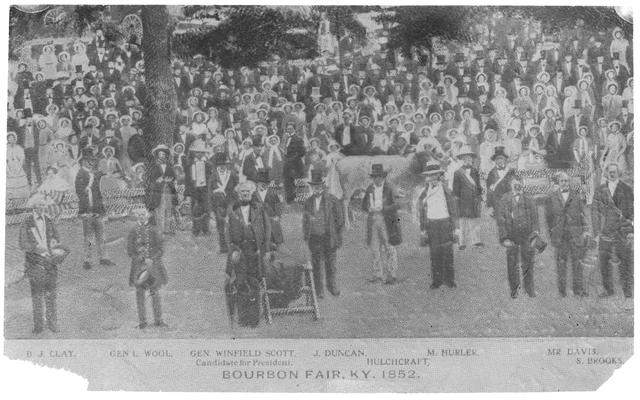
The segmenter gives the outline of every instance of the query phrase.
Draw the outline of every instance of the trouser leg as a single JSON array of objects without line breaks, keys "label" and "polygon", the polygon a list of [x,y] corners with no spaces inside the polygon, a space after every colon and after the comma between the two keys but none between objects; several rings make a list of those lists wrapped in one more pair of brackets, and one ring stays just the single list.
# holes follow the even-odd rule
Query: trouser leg
[{"label": "trouser leg", "polygon": [[631,258],[631,252],[628,246],[624,242],[619,242],[616,247],[616,253],[620,260],[619,274],[622,286],[623,292],[626,297],[632,297],[633,293],[633,281],[634,283],[633,264]]},{"label": "trouser leg", "polygon": [[470,218],[469,221],[469,241],[471,245],[473,245],[481,243],[479,232],[480,228],[480,219],[478,218]]},{"label": "trouser leg", "polygon": [[443,274],[444,282],[450,286],[455,284],[455,275],[453,263],[453,245],[450,244],[443,246],[442,255]]},{"label": "trouser leg", "polygon": [[154,322],[157,324],[162,322],[162,318],[161,299],[159,291],[159,289],[152,289],[151,288],[150,293],[152,300],[153,313],[154,317]]},{"label": "trouser leg", "polygon": [[567,264],[568,250],[565,244],[562,244],[560,247],[556,248],[556,255],[557,279],[559,292],[562,296],[566,296],[567,269]]},{"label": "trouser leg", "polygon": [[520,244],[521,253],[522,269],[524,285],[526,292],[531,296],[535,295],[534,278],[534,264],[535,250],[524,244]]},{"label": "trouser leg", "polygon": [[146,294],[146,290],[141,288],[136,288],[136,300],[139,322],[142,326],[146,324],[146,308],[145,304]]},{"label": "trouser leg", "polygon": [[388,276],[393,277],[391,278],[396,278],[398,266],[397,251],[396,247],[394,246],[388,245],[387,248],[388,253],[387,272]]},{"label": "trouser leg", "polygon": [[337,249],[333,249],[325,248],[324,251],[325,252],[324,257],[325,268],[326,282],[327,289],[334,295],[339,289],[336,280],[336,255]]},{"label": "trouser leg", "polygon": [[599,256],[600,268],[602,279],[602,284],[607,294],[613,294],[614,292],[612,277],[612,272],[609,263],[611,246],[612,246],[611,242],[601,240],[599,246]]},{"label": "trouser leg", "polygon": [[287,203],[292,203],[295,199],[295,179],[291,176],[288,175],[284,177],[284,179],[285,199]]},{"label": "trouser leg", "polygon": [[459,219],[460,227],[460,231],[462,235],[459,242],[459,246],[465,246],[472,243],[471,240],[471,220],[472,219],[463,217]]},{"label": "trouser leg", "polygon": [[23,163],[23,168],[25,172],[29,186],[33,185],[32,184],[32,176],[31,172],[32,160],[32,155],[33,149],[29,148],[25,148],[24,153],[25,157]]},{"label": "trouser leg", "polygon": [[512,296],[516,294],[520,285],[520,275],[518,266],[519,258],[519,246],[515,243],[510,247],[508,247],[506,251],[507,259],[507,265],[508,279],[510,290]]},{"label": "trouser leg", "polygon": [[95,239],[94,226],[92,222],[92,217],[86,217],[82,219],[84,251],[85,261],[90,263],[92,255],[92,248],[95,244]]},{"label": "trouser leg", "polygon": [[309,248],[311,253],[311,257],[313,272],[313,276],[315,288],[317,294],[322,294],[324,291],[324,275],[323,271],[324,265],[324,259],[323,254],[322,243],[314,243],[320,240],[312,238],[309,241]]},{"label": "trouser leg", "polygon": [[93,218],[93,219],[97,252],[98,259],[100,260],[106,258],[105,251],[104,225],[101,217],[97,216]]},{"label": "trouser leg", "polygon": [[31,296],[32,300],[33,313],[34,331],[42,331],[44,327],[43,312],[43,293],[44,291],[42,286],[34,280],[30,279]]},{"label": "trouser leg", "polygon": [[583,256],[584,248],[575,246],[571,246],[571,257],[572,269],[573,291],[574,295],[587,295],[584,285],[584,280],[583,265],[581,261]]},{"label": "trouser leg", "polygon": [[223,208],[218,207],[215,211],[216,228],[218,233],[219,248],[221,252],[227,252],[227,247],[225,235],[225,213]]},{"label": "trouser leg", "polygon": [[374,223],[372,227],[371,238],[371,242],[369,247],[372,255],[372,268],[373,276],[377,278],[382,278],[383,276],[382,264],[381,255],[381,250],[382,244],[380,238],[378,226]]},{"label": "trouser leg", "polygon": [[57,311],[56,307],[57,291],[57,279],[54,273],[48,279],[46,286],[45,284],[44,296],[46,308],[46,317],[48,327],[53,330],[57,330]]},{"label": "trouser leg", "polygon": [[441,245],[431,245],[430,248],[431,273],[432,275],[432,284],[435,286],[439,286],[443,283],[442,262],[442,253],[443,253]]}]

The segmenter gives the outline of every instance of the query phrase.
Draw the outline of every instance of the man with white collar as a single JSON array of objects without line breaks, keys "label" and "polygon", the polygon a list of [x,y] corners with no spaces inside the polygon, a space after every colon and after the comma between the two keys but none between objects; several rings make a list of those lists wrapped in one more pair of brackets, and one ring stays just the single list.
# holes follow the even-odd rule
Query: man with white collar
[{"label": "man with white collar", "polygon": [[440,164],[434,161],[430,161],[426,165],[425,169],[422,173],[426,179],[426,186],[418,199],[418,207],[420,227],[423,245],[429,244],[430,250],[431,272],[432,280],[431,289],[437,289],[444,283],[451,288],[455,288],[453,244],[456,240],[455,236],[460,237],[460,231],[458,223],[458,211],[454,196],[449,191],[441,181],[445,171],[441,169]]},{"label": "man with white collar", "polygon": [[612,274],[613,264],[619,263],[618,268],[625,297],[629,298],[633,297],[633,264],[631,252],[631,246],[633,246],[633,190],[630,186],[619,180],[619,168],[617,164],[608,164],[604,170],[607,182],[596,189],[592,205],[592,223],[594,235],[599,245],[600,268],[602,276],[602,281],[605,291],[599,296],[604,297],[612,296],[614,292]]},{"label": "man with white collar", "polygon": [[54,204],[52,200],[46,198],[40,194],[36,194],[27,201],[27,206],[33,209],[33,213],[25,219],[20,228],[19,241],[20,247],[25,253],[25,274],[30,283],[33,308],[34,334],[42,333],[44,329],[43,302],[46,308],[46,320],[48,328],[54,333],[58,331],[56,307],[57,285],[57,266],[61,261],[60,254],[66,255],[68,251],[61,248],[57,231],[52,221],[46,214],[48,206]]},{"label": "man with white collar", "polygon": [[572,287],[574,296],[579,297],[584,297],[588,295],[583,281],[583,267],[581,260],[584,253],[587,236],[589,231],[585,209],[585,199],[577,191],[570,189],[570,177],[562,171],[558,176],[559,189],[550,194],[546,201],[545,210],[547,225],[552,246],[556,249],[555,255],[558,279],[558,288],[561,296],[566,298],[567,268],[567,262],[571,261],[571,272],[573,283]]},{"label": "man with white collar", "polygon": [[185,197],[191,197],[191,212],[193,224],[192,228],[192,232],[194,236],[209,234],[209,179],[212,174],[212,167],[206,156],[207,150],[205,143],[201,139],[197,139],[191,144],[190,151],[193,156],[192,161],[185,171],[185,178],[186,182]]},{"label": "man with white collar", "polygon": [[225,231],[225,223],[227,207],[235,201],[235,188],[238,182],[238,177],[231,167],[231,164],[225,152],[219,152],[214,155],[214,161],[216,169],[212,177],[210,187],[212,191],[211,197],[212,215],[215,219],[219,242],[219,251],[222,255],[228,251],[224,233]]},{"label": "man with white collar", "polygon": [[283,234],[280,222],[280,218],[282,214],[282,203],[276,189],[271,187],[270,170],[268,169],[258,170],[257,177],[256,190],[253,196],[253,200],[261,204],[270,219],[271,225],[271,240],[274,245],[278,246],[283,243]]},{"label": "man with white collar", "polygon": [[477,248],[485,245],[479,238],[479,232],[481,212],[482,194],[479,172],[473,165],[474,160],[477,156],[468,145],[464,145],[457,156],[458,159],[462,160],[463,164],[453,175],[453,181],[452,192],[456,199],[459,213],[462,236],[459,245],[459,250],[465,250],[467,243]]},{"label": "man with white collar", "polygon": [[367,212],[366,243],[370,248],[373,258],[373,275],[368,281],[374,283],[384,281],[385,284],[393,284],[397,282],[396,272],[398,265],[396,246],[402,243],[400,220],[398,214],[399,206],[395,200],[393,189],[386,181],[387,172],[383,169],[383,164],[372,164],[370,177],[374,180],[366,190],[362,205],[363,211]]},{"label": "man with white collar", "polygon": [[509,168],[507,164],[508,157],[505,152],[505,148],[501,146],[497,146],[491,159],[496,165],[488,174],[486,183],[487,191],[487,198],[486,203],[488,210],[490,216],[494,216],[499,201],[502,196],[510,190],[510,183],[515,175],[514,171]]}]

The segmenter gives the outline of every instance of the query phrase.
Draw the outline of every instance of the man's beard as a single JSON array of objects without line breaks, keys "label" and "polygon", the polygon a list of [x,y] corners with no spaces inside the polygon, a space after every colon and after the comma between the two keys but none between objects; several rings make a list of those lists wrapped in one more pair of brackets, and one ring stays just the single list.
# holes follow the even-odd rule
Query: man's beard
[{"label": "man's beard", "polygon": [[251,200],[247,200],[243,199],[244,200],[240,200],[241,207],[242,206],[246,206],[250,204],[251,202]]}]

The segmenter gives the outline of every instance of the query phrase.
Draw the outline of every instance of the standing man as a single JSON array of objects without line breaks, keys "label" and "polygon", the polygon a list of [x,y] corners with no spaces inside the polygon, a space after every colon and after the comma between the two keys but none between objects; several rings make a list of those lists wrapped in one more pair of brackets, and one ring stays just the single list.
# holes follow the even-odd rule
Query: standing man
[{"label": "standing man", "polygon": [[46,319],[48,328],[54,333],[58,331],[56,307],[57,287],[57,264],[62,260],[53,257],[59,244],[59,239],[57,231],[51,220],[46,214],[47,206],[54,203],[50,199],[48,203],[41,194],[36,194],[29,199],[27,206],[33,209],[32,214],[25,219],[20,228],[19,239],[20,248],[25,252],[25,275],[29,279],[33,308],[34,334],[42,333],[44,329],[43,300],[46,308]]},{"label": "standing man", "polygon": [[612,276],[612,264],[619,263],[620,278],[625,297],[629,298],[633,297],[633,263],[631,255],[631,250],[633,243],[633,189],[619,179],[619,168],[617,164],[608,164],[605,169],[607,182],[599,187],[595,192],[592,207],[592,222],[594,234],[599,246],[600,269],[602,276],[602,281],[605,291],[599,296],[604,297],[612,296],[614,292]]},{"label": "standing man", "polygon": [[76,193],[78,198],[79,204],[78,214],[82,220],[85,260],[82,267],[86,270],[92,269],[91,256],[91,249],[96,248],[99,264],[105,266],[111,266],[116,265],[105,255],[104,224],[103,219],[106,213],[103,203],[100,185],[100,180],[104,174],[97,170],[97,160],[89,147],[82,150],[80,162],[81,167],[76,175],[75,184]]},{"label": "standing man", "polygon": [[271,227],[271,241],[276,247],[283,243],[283,234],[280,222],[280,220],[282,213],[282,203],[276,189],[269,186],[271,182],[268,169],[258,171],[257,180],[257,189],[253,196],[255,201],[261,204],[270,219]]},{"label": "standing man", "polygon": [[205,143],[201,139],[197,139],[192,144],[190,148],[193,159],[186,171],[185,177],[188,194],[191,198],[192,232],[194,236],[209,234],[209,180],[212,174],[212,167],[210,163],[206,158],[207,150]]},{"label": "standing man", "polygon": [[486,203],[488,210],[490,216],[495,217],[495,212],[497,209],[499,202],[503,195],[510,191],[511,180],[515,177],[515,173],[507,165],[508,156],[505,152],[505,147],[499,146],[494,149],[494,154],[491,158],[494,162],[496,166],[488,173],[486,184],[487,188],[487,196]]},{"label": "standing man", "polygon": [[500,243],[506,248],[508,276],[511,297],[515,299],[518,295],[518,289],[521,284],[520,273],[518,265],[520,256],[525,290],[530,297],[536,297],[534,286],[534,276],[535,250],[531,245],[533,239],[538,236],[539,228],[538,213],[534,200],[523,192],[523,185],[520,179],[514,176],[511,181],[511,191],[503,195],[499,201],[496,216]]},{"label": "standing man", "polygon": [[454,236],[460,237],[457,205],[454,197],[441,181],[445,171],[441,169],[440,164],[434,161],[429,161],[422,173],[426,180],[426,186],[418,198],[419,218],[422,242],[429,245],[430,251],[431,270],[432,280],[431,289],[437,289],[444,283],[451,288],[456,288],[453,264],[454,260],[453,251]]},{"label": "standing man", "polygon": [[25,155],[24,167],[29,186],[32,187],[32,172],[35,176],[38,187],[42,183],[39,156],[39,145],[40,141],[39,137],[39,133],[33,121],[30,111],[28,111],[24,113],[27,115],[26,122],[23,128],[22,143]]},{"label": "standing man", "polygon": [[252,137],[252,144],[253,152],[247,156],[245,160],[244,160],[242,172],[245,177],[255,183],[257,180],[257,171],[264,168],[262,157],[263,139],[262,135],[257,135]]},{"label": "standing man", "polygon": [[215,218],[219,242],[219,250],[220,254],[228,253],[228,249],[225,236],[225,222],[227,214],[227,208],[235,202],[235,189],[239,179],[237,175],[231,167],[231,163],[228,158],[226,153],[220,152],[214,155],[215,165],[216,169],[211,178],[210,187],[212,191],[210,198],[213,217]]},{"label": "standing man", "polygon": [[335,140],[341,145],[343,153],[348,156],[354,154],[354,149],[356,153],[363,146],[360,140],[357,144],[356,142],[355,131],[356,133],[355,125],[351,122],[352,116],[349,111],[345,111],[342,115],[343,119],[343,123],[337,126],[335,132]]},{"label": "standing man", "polygon": [[340,292],[336,282],[336,251],[342,244],[342,231],[344,224],[344,217],[341,204],[337,198],[325,190],[322,170],[312,170],[310,184],[313,194],[304,202],[304,207],[302,225],[303,237],[309,248],[310,252],[316,293],[319,298],[324,298],[324,276],[326,276],[326,285],[329,292],[335,296],[339,296]]},{"label": "standing man", "polygon": [[480,226],[482,195],[482,190],[480,183],[479,171],[473,165],[473,161],[477,154],[472,151],[470,147],[465,145],[461,149],[457,157],[463,162],[462,167],[455,171],[453,179],[453,194],[456,199],[459,213],[462,236],[459,245],[459,249],[464,251],[467,242],[477,248],[485,245],[480,239],[478,230]]},{"label": "standing man", "polygon": [[155,327],[168,327],[163,321],[161,308],[160,287],[168,283],[167,272],[162,262],[163,248],[163,242],[162,235],[149,223],[150,213],[144,208],[133,211],[138,224],[130,230],[127,239],[127,253],[131,260],[131,267],[129,279],[129,285],[136,287],[136,301],[139,320],[138,328],[143,329],[147,327],[146,310],[146,304],[147,290],[152,300],[154,323]]},{"label": "standing man", "polygon": [[173,168],[169,161],[170,153],[169,149],[165,144],[160,144],[151,151],[157,162],[149,169],[148,178],[151,186],[148,209],[154,214],[155,224],[161,234],[175,234],[174,227],[172,223],[174,207],[178,205],[177,194],[175,184],[176,176]]},{"label": "standing man", "polygon": [[285,199],[287,203],[291,203],[295,200],[296,194],[295,180],[304,176],[305,172],[303,159],[305,155],[305,147],[303,138],[302,137],[303,133],[302,129],[296,132],[294,123],[290,123],[286,125],[285,136],[285,146],[286,150],[283,173],[284,181]]},{"label": "standing man", "polygon": [[572,268],[573,294],[577,297],[584,297],[588,295],[584,285],[582,259],[585,249],[585,243],[588,232],[587,219],[585,209],[585,201],[578,192],[570,189],[570,177],[562,171],[558,176],[559,189],[550,194],[546,202],[546,219],[552,246],[556,249],[556,262],[558,278],[558,286],[561,297],[566,297],[567,263],[570,259]]},{"label": "standing man", "polygon": [[[261,204],[251,200],[256,188],[255,182],[245,181],[236,185],[237,202],[231,206],[228,217],[227,231],[228,243],[230,254],[227,262],[226,273],[227,285],[233,283],[237,289],[239,295],[246,295],[250,298],[256,296],[259,290],[260,280],[262,275],[261,266],[261,261],[270,248],[269,239],[271,235],[270,221]],[[238,303],[239,325],[254,327],[259,324],[260,303],[256,301],[242,301]]]},{"label": "standing man", "polygon": [[369,185],[366,190],[362,205],[363,210],[367,213],[366,242],[371,251],[373,258],[373,275],[368,282],[376,283],[384,280],[385,284],[393,284],[397,282],[396,272],[398,267],[396,246],[402,243],[400,220],[398,215],[399,205],[395,203],[393,189],[386,181],[387,172],[383,168],[383,164],[373,164],[370,175],[373,180],[373,184]]}]

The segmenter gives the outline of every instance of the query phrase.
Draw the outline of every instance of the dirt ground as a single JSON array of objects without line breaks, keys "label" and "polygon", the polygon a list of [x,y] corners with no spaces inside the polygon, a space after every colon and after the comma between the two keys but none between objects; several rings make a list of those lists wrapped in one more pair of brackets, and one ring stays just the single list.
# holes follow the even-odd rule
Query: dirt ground
[{"label": "dirt ground", "polygon": [[[108,255],[117,264],[113,267],[96,267],[86,272],[81,266],[82,233],[80,224],[67,222],[59,226],[62,242],[72,248],[72,253],[59,269],[58,309],[60,333],[46,332],[36,338],[77,339],[149,338],[309,338],[426,337],[633,336],[633,300],[623,298],[619,284],[615,297],[602,299],[597,296],[601,289],[599,269],[589,266],[585,271],[589,298],[560,297],[556,285],[556,270],[551,247],[536,257],[535,282],[538,295],[535,299],[522,296],[514,300],[509,297],[505,251],[497,242],[497,230],[494,220],[486,216],[482,219],[482,236],[487,245],[483,248],[454,251],[457,288],[428,289],[431,282],[428,248],[418,247],[417,227],[409,214],[402,213],[403,244],[398,247],[400,283],[392,286],[368,283],[366,279],[370,274],[370,255],[364,243],[364,215],[357,213],[353,229],[344,233],[344,244],[338,253],[338,281],[342,294],[338,297],[326,296],[320,303],[321,318],[315,322],[307,315],[277,316],[271,326],[262,321],[258,329],[231,327],[226,314],[223,290],[225,257],[217,253],[217,236],[193,238],[190,232],[184,230],[173,237],[166,237],[164,261],[169,274],[169,284],[162,289],[163,314],[170,328],[138,330],[134,289],[128,286],[129,260],[126,255],[124,238],[132,223],[120,221],[107,223]],[[6,339],[33,338],[31,304],[28,281],[22,278],[23,256],[17,246],[17,226],[7,227],[5,279],[5,335]],[[301,237],[301,215],[296,209],[288,208],[282,219],[287,249],[300,254],[304,245]]]}]

